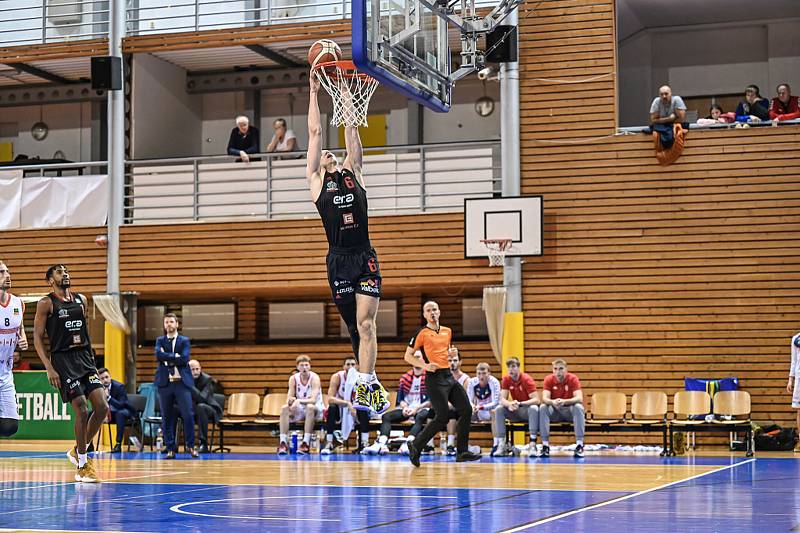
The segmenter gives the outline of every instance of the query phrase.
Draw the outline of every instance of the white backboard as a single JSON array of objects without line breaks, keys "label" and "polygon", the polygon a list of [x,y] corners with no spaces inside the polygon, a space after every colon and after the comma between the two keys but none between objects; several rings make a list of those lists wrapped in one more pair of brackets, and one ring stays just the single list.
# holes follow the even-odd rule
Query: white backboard
[{"label": "white backboard", "polygon": [[511,239],[512,243],[506,255],[510,257],[537,256],[543,254],[543,196],[526,196],[520,197],[480,198],[465,199],[464,214],[465,238],[465,258],[487,258],[487,250],[482,240],[489,239]]}]

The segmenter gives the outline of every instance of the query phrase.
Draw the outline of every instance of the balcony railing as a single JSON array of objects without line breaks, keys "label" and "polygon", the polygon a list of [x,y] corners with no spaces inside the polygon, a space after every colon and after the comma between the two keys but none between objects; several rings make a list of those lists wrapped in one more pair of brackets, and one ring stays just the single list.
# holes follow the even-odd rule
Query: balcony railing
[{"label": "balcony railing", "polygon": [[[259,154],[261,160],[248,163],[235,162],[231,156],[128,161],[125,224],[246,219],[279,219],[317,217],[316,210],[310,198],[305,176],[306,161],[302,152],[288,154]],[[464,198],[490,196],[499,191],[501,176],[499,141],[487,141],[372,148],[365,149],[363,167],[371,214],[402,214],[428,212],[461,211]],[[344,154],[339,150],[340,162]]]},{"label": "balcony railing", "polygon": [[14,0],[0,2],[0,47],[39,44],[77,40],[106,38],[108,34],[109,8],[109,0]]}]

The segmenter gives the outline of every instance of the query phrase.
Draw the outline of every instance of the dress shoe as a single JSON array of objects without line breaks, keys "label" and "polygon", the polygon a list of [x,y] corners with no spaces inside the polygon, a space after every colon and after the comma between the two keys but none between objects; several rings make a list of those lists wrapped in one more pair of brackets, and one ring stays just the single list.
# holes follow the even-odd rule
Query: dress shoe
[{"label": "dress shoe", "polygon": [[166,454],[165,459],[174,459],[176,456],[176,454],[174,450],[168,450]]},{"label": "dress shoe", "polygon": [[111,450],[111,453],[121,453],[121,443],[116,443]]},{"label": "dress shoe", "polygon": [[204,443],[205,444],[201,444],[197,451],[201,454],[211,453],[207,445]]},{"label": "dress shoe", "polygon": [[199,454],[196,448],[188,448],[188,450],[187,450],[191,457],[196,458],[200,457],[199,456]]},{"label": "dress shoe", "polygon": [[461,462],[478,461],[483,457],[479,454],[476,454],[469,451],[464,451],[466,452],[458,453],[456,458],[456,462]]}]

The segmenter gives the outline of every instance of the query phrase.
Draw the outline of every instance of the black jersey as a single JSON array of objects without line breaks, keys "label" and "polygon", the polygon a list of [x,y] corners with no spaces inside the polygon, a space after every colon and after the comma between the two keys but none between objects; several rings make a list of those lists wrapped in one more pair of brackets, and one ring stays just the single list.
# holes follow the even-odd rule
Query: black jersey
[{"label": "black jersey", "polygon": [[81,304],[83,297],[74,297],[66,302],[52,293],[49,296],[52,303],[52,313],[47,317],[46,328],[50,343],[51,354],[66,352],[75,348],[91,348],[84,308]]},{"label": "black jersey", "polygon": [[331,249],[360,251],[371,247],[369,238],[368,225],[368,205],[366,192],[351,171],[347,169],[324,174],[322,190],[315,204],[321,217],[329,245]]}]

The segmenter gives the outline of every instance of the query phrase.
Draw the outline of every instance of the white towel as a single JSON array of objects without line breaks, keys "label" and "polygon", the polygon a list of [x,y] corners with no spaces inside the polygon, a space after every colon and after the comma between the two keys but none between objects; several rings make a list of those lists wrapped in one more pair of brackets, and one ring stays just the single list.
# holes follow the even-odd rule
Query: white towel
[{"label": "white towel", "polygon": [[[343,407],[341,414],[341,429],[344,440],[346,441],[354,427],[356,422],[349,409]],[[347,399],[351,398],[358,374],[354,366],[348,369],[346,377],[344,396]]]}]

